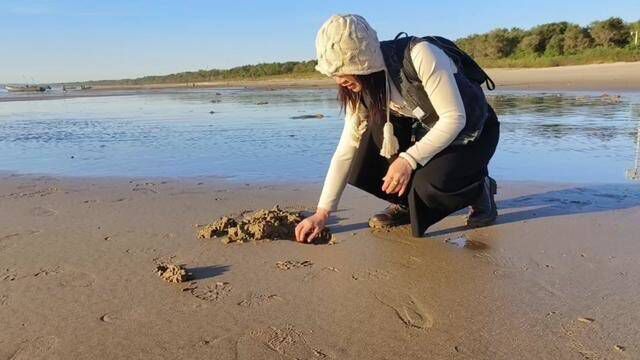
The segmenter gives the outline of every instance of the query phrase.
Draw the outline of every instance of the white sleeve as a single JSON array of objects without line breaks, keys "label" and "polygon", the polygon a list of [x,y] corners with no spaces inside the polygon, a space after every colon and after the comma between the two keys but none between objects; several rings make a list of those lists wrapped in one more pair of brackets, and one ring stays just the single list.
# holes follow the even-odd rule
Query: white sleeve
[{"label": "white sleeve", "polygon": [[435,155],[450,145],[464,127],[466,123],[465,109],[454,76],[455,66],[447,55],[439,48],[425,41],[415,45],[411,52],[411,59],[424,88],[439,118],[434,125],[423,138],[418,141],[405,152],[423,166]]},{"label": "white sleeve", "polygon": [[341,196],[347,183],[347,179],[352,160],[358,147],[358,143],[354,137],[354,133],[356,117],[352,113],[348,106],[347,108],[343,130],[335,152],[331,160],[326,176],[320,198],[318,203],[318,207],[329,211],[336,211]]}]

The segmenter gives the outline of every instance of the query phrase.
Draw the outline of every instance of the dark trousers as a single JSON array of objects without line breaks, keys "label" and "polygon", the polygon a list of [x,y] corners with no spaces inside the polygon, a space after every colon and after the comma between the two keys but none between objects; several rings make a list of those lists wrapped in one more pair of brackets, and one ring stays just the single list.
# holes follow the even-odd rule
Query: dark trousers
[{"label": "dark trousers", "polygon": [[[423,236],[427,228],[451,214],[472,204],[481,194],[484,177],[488,175],[487,167],[496,149],[499,138],[499,123],[494,111],[490,109],[488,118],[481,134],[474,142],[464,145],[452,145],[435,155],[425,166],[420,166],[413,172],[409,190],[402,198],[395,194],[386,194],[381,189],[383,181],[390,164],[396,158],[390,160],[379,155],[382,139],[382,125],[370,125],[362,137],[359,147],[352,164],[348,183],[373,195],[389,202],[408,206],[410,211],[412,234],[417,237]],[[394,132],[400,144],[400,151],[406,150],[412,143],[412,120],[407,118],[393,117]]]}]

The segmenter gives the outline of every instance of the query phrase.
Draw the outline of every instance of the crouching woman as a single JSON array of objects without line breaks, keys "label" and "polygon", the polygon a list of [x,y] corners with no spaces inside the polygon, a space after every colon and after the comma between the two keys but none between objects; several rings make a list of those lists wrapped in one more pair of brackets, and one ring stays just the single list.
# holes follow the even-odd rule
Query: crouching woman
[{"label": "crouching woman", "polygon": [[485,82],[489,88],[494,84],[473,60],[448,40],[438,37],[398,37],[394,40],[379,42],[376,33],[363,18],[357,15],[337,15],[330,18],[318,32],[316,40],[318,71],[333,78],[339,86],[338,99],[346,114],[343,131],[329,167],[315,214],[302,221],[296,228],[296,240],[310,243],[324,227],[330,214],[337,209],[338,202],[347,183],[391,203],[386,209],[370,218],[369,225],[373,227],[387,227],[411,223],[412,235],[420,238],[429,227],[452,213],[469,206],[467,225],[474,227],[489,225],[495,221],[497,213],[494,197],[497,185],[488,173],[488,165],[497,147],[499,136],[499,123],[493,110],[488,104],[479,83]]}]

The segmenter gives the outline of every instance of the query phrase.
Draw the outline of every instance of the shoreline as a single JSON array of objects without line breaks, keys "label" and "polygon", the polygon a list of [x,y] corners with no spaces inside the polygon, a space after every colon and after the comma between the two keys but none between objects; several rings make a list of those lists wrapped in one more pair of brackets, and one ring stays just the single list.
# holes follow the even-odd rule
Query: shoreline
[{"label": "shoreline", "polygon": [[[640,185],[608,184],[565,184],[499,181],[498,201],[500,216],[496,225],[478,229],[464,228],[464,212],[457,213],[436,224],[425,238],[412,238],[406,226],[385,231],[368,229],[367,218],[387,204],[349,186],[338,209],[328,222],[336,240],[334,244],[305,245],[283,240],[224,245],[219,239],[196,239],[197,228],[220,216],[275,206],[313,208],[322,184],[233,184],[221,179],[80,178],[4,173],[0,173],[0,316],[4,326],[0,338],[0,358],[122,358],[244,359],[249,358],[357,359],[424,358],[503,359],[576,358],[634,358],[640,355],[640,335],[633,324],[640,322],[640,303],[628,300],[640,298],[640,243],[636,240],[640,213]],[[193,278],[185,284],[168,284],[152,272],[160,260],[184,265]],[[307,265],[283,270],[275,265],[282,260]]]},{"label": "shoreline", "polygon": [[[487,69],[487,72],[494,81],[498,90],[565,91],[635,92],[640,90],[640,61],[629,63],[615,63],[567,66],[546,68],[503,68]],[[86,91],[75,91],[64,94],[5,95],[0,97],[0,102],[17,101],[51,100],[83,97],[116,96],[176,92],[189,90],[227,88],[240,88],[270,90],[283,89],[293,89],[336,88],[335,82],[331,79],[317,78],[294,79],[278,78],[276,79],[223,81],[197,83],[195,87],[182,84],[174,84],[98,86]]]}]

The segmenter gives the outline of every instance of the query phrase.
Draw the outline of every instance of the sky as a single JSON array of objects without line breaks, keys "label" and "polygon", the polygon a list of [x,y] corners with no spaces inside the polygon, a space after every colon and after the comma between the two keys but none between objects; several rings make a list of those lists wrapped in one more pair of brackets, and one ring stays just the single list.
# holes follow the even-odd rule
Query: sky
[{"label": "sky", "polygon": [[230,67],[261,62],[308,60],[315,57],[315,34],[324,21],[333,14],[355,13],[364,16],[377,31],[381,40],[392,38],[401,30],[413,35],[440,35],[454,39],[475,33],[486,32],[499,27],[515,27],[528,28],[545,22],[568,21],[584,25],[613,16],[621,17],[626,21],[637,21],[640,17],[640,7],[637,0],[591,1],[526,0],[514,1],[500,0],[479,2],[470,0],[442,1],[338,1],[332,0],[260,1],[236,0],[230,1],[188,0],[0,0],[0,83],[37,83],[128,78],[149,75],[159,75],[192,70]]}]

